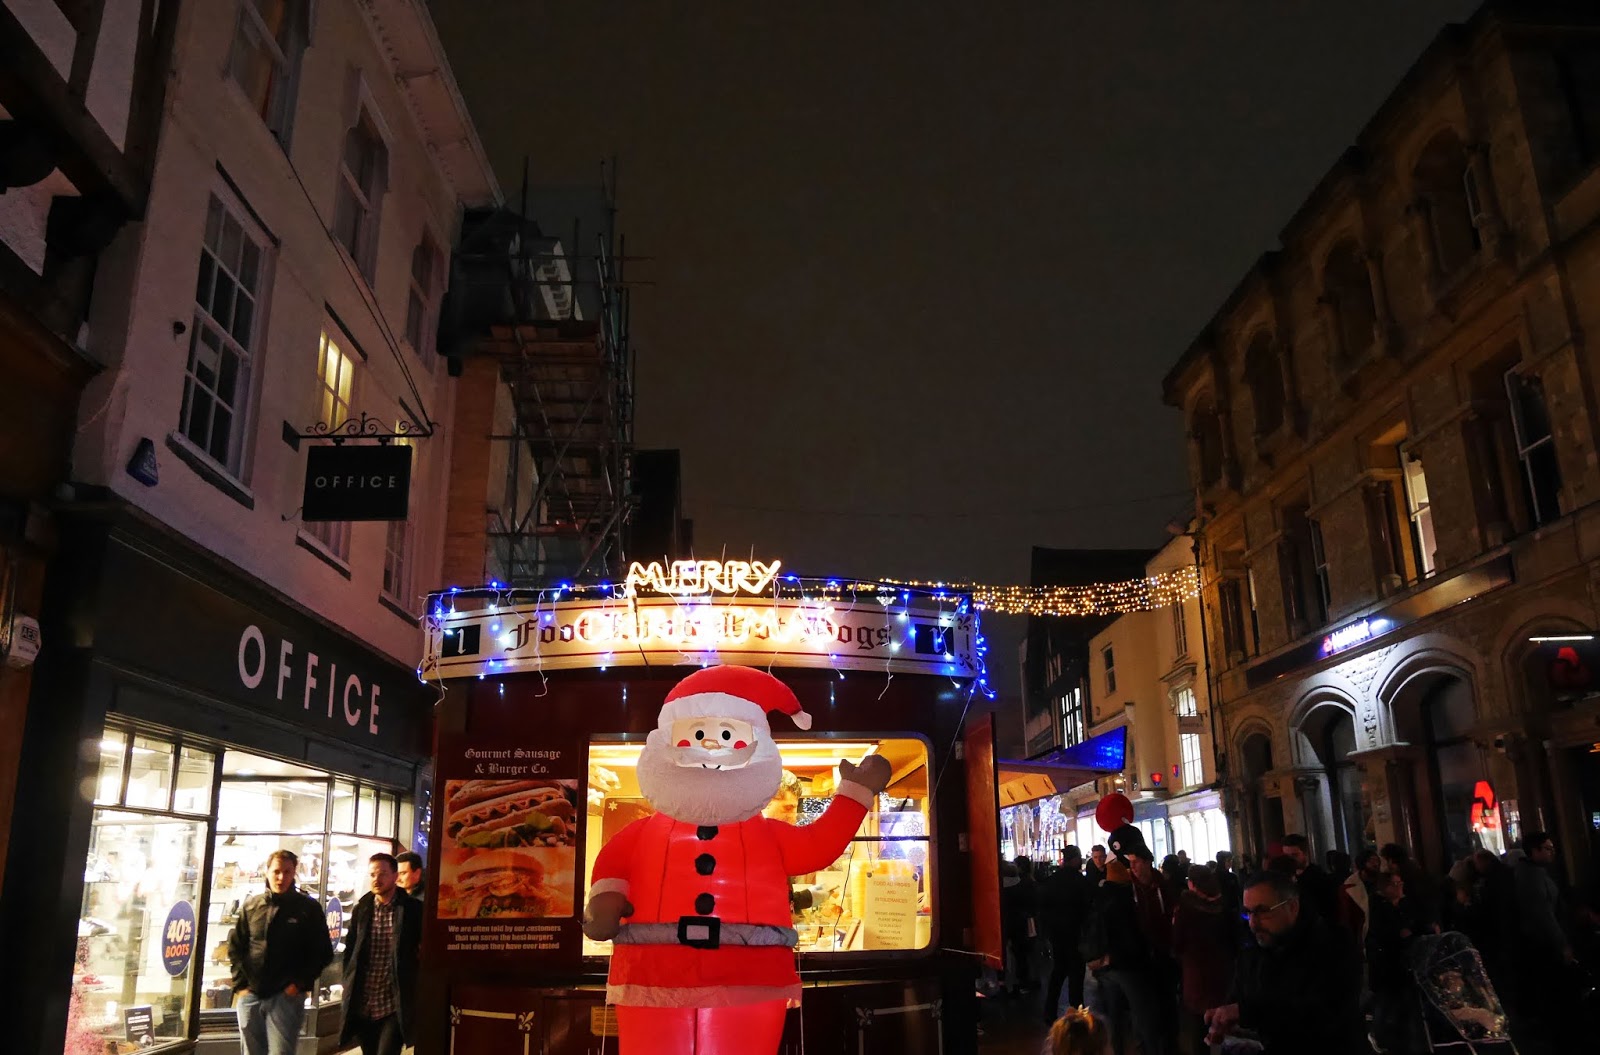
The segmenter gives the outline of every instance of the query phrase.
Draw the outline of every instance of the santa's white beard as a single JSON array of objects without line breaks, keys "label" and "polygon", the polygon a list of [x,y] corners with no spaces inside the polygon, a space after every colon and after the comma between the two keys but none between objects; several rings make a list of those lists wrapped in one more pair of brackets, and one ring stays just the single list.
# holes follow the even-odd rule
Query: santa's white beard
[{"label": "santa's white beard", "polygon": [[669,735],[658,729],[651,732],[639,759],[636,772],[642,794],[656,810],[683,822],[698,825],[716,825],[737,823],[755,816],[772,800],[782,781],[782,765],[775,749],[766,744],[761,745],[754,759],[742,769],[712,770],[677,766]]}]

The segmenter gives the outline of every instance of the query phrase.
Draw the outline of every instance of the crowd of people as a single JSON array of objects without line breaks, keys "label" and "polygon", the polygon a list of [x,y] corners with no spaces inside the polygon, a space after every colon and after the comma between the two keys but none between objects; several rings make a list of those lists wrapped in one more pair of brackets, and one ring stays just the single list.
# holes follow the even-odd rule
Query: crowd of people
[{"label": "crowd of people", "polygon": [[1003,864],[1002,913],[1006,943],[1006,992],[1020,998],[1039,990],[1040,961],[1049,959],[1041,1013],[1050,1026],[1049,1055],[1163,1055],[1263,1049],[1267,1055],[1408,1055],[1431,1050],[1430,1038],[1476,1041],[1478,1050],[1515,1049],[1525,1055],[1577,1051],[1592,1041],[1596,1006],[1593,973],[1600,965],[1600,916],[1562,887],[1553,839],[1535,831],[1504,856],[1480,849],[1440,876],[1429,875],[1400,844],[1363,850],[1353,858],[1333,850],[1318,864],[1304,835],[1289,835],[1256,861],[1241,861],[1225,850],[1211,863],[1190,862],[1183,852],[1157,862],[1142,846],[1122,861],[1096,844],[1085,861],[1078,846],[1066,846],[1058,864],[1037,869],[1027,857]]}]

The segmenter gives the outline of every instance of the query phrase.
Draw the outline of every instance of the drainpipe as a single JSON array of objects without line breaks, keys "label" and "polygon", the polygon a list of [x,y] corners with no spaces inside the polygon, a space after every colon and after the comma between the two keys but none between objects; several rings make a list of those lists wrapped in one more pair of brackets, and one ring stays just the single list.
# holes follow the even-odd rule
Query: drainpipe
[{"label": "drainpipe", "polygon": [[1200,613],[1201,654],[1205,669],[1205,681],[1208,717],[1212,740],[1214,760],[1214,777],[1219,790],[1226,799],[1226,790],[1223,777],[1225,753],[1223,745],[1217,734],[1217,712],[1220,702],[1214,689],[1213,671],[1210,661],[1208,623],[1201,556],[1201,541],[1203,534],[1203,520],[1190,535],[1197,581]]}]

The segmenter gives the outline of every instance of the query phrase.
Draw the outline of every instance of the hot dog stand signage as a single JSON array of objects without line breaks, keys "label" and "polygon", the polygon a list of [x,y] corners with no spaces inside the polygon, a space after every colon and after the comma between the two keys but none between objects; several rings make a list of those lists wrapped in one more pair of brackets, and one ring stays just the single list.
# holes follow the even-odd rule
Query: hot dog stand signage
[{"label": "hot dog stand signage", "polygon": [[683,665],[720,662],[972,677],[980,672],[976,651],[976,617],[929,598],[887,588],[876,594],[786,589],[778,561],[682,561],[633,565],[625,584],[570,599],[452,611],[446,594],[430,618],[425,673],[445,677],[596,667]]},{"label": "hot dog stand signage", "polygon": [[553,953],[573,937],[576,903],[581,758],[576,750],[528,744],[508,744],[494,743],[454,743],[441,755],[442,793],[439,805],[439,889],[432,907],[445,934],[444,950],[451,953]]}]

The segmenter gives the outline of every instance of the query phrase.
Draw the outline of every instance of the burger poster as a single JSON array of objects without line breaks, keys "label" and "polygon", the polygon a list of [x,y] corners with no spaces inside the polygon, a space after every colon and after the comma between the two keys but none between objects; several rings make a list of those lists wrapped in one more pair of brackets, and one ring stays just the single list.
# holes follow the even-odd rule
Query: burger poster
[{"label": "burger poster", "polygon": [[436,806],[438,830],[438,888],[431,906],[438,922],[446,928],[445,951],[497,953],[558,950],[576,912],[580,782],[565,772],[582,764],[576,753],[552,749],[471,745],[452,750]]}]

